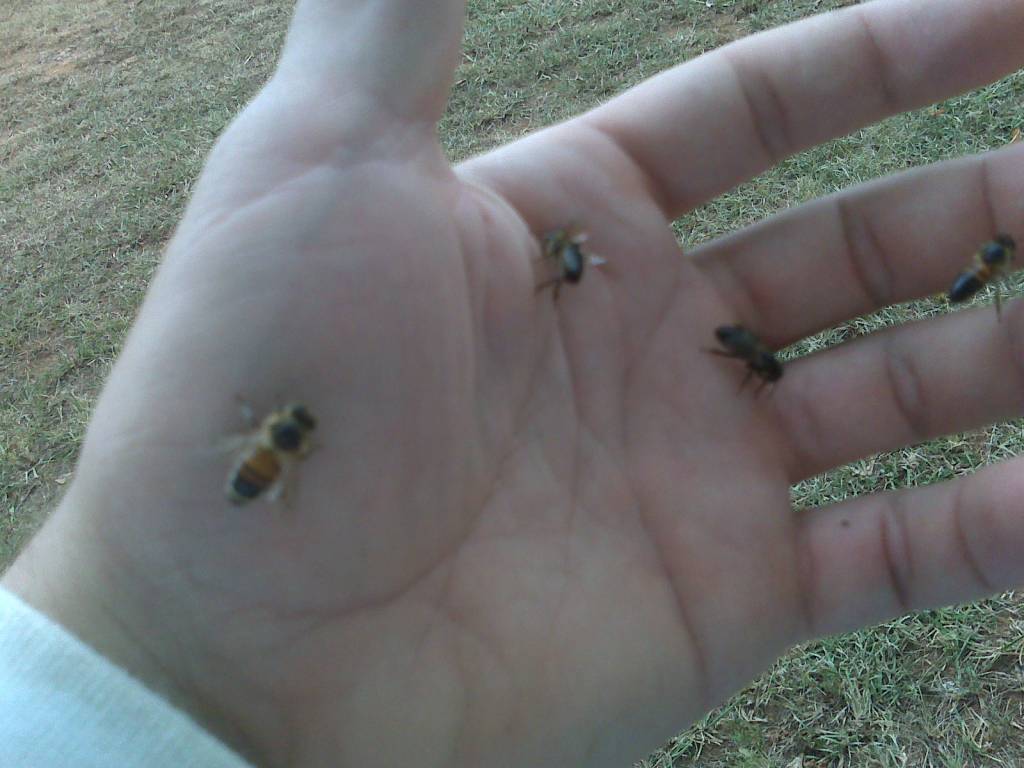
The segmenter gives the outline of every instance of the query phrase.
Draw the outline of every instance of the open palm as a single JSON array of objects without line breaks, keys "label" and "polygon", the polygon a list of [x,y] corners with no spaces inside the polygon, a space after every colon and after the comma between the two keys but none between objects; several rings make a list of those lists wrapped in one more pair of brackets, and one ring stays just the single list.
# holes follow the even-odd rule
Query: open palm
[{"label": "open palm", "polygon": [[[789,509],[790,484],[860,456],[1016,414],[1022,407],[1020,308],[968,312],[898,329],[794,363],[771,394],[737,393],[744,365],[702,353],[719,324],[741,322],[777,347],[879,306],[942,290],[974,246],[1002,229],[1016,234],[1024,203],[1020,149],[943,164],[819,200],[682,256],[670,220],[803,147],[994,78],[1024,61],[1024,7],[1016,0],[885,0],[743,41],[656,78],[591,113],[451,169],[435,134],[458,49],[462,2],[303,0],[277,74],[218,143],[97,409],[74,484],[52,526],[79,533],[78,558],[96,563],[92,583],[137,649],[95,638],[96,645],[163,688],[230,743],[266,765],[624,765],[698,717],[798,640],[871,622],[911,608],[985,594],[1020,579],[1024,521],[1015,516],[1024,482],[1012,464],[948,485],[867,497],[801,516]],[[216,455],[218,441],[243,427],[237,397],[265,413],[289,400],[303,401],[319,419],[315,451],[298,467],[284,502],[231,507],[221,493],[230,458]],[[588,232],[587,247],[608,261],[553,298],[534,289],[551,267],[538,261],[542,234],[571,224]]]}]

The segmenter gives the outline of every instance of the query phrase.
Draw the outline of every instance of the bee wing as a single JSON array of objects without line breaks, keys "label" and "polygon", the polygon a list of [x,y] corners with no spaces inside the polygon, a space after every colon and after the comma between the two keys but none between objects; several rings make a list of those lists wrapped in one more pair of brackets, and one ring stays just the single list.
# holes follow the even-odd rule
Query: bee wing
[{"label": "bee wing", "polygon": [[282,499],[287,491],[285,474],[287,470],[282,467],[282,473],[271,485],[266,491],[263,496],[266,502],[273,504]]},{"label": "bee wing", "polygon": [[277,477],[266,490],[263,495],[264,500],[271,504],[282,501],[287,508],[289,502],[290,492],[294,483],[295,471],[294,458],[287,456],[280,456],[280,471]]},{"label": "bee wing", "polygon": [[253,438],[252,434],[238,434],[225,437],[217,441],[212,447],[207,449],[207,453],[211,455],[219,456],[231,453],[237,453],[244,447],[250,444]]}]

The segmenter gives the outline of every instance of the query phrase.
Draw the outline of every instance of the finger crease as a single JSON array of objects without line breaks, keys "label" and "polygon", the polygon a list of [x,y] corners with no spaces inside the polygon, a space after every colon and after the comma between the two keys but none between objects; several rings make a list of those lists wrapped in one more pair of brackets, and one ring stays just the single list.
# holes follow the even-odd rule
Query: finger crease
[{"label": "finger crease", "polygon": [[883,353],[885,373],[892,399],[897,412],[907,427],[908,431],[908,442],[919,442],[925,440],[930,433],[923,383],[919,372],[911,357],[897,351],[895,341],[889,340]]},{"label": "finger crease", "polygon": [[[756,284],[742,267],[743,258],[715,257],[713,251],[709,254],[693,260],[711,279],[711,283],[716,287],[719,299],[728,306],[738,309],[745,325],[760,330],[766,342],[770,342],[770,332],[772,323],[768,322],[768,308],[776,301],[778,297],[768,296],[756,289]],[[720,278],[726,279],[728,285],[720,285]]]},{"label": "finger crease", "polygon": [[866,218],[858,213],[854,203],[844,195],[838,195],[834,199],[847,261],[854,278],[860,287],[871,307],[882,307],[890,304],[893,294],[893,276],[882,241]]},{"label": "finger crease", "polygon": [[786,431],[787,437],[787,471],[790,482],[796,482],[821,470],[823,459],[829,460],[835,451],[828,449],[831,441],[824,439],[833,434],[822,424],[820,412],[815,406],[812,397],[798,387],[791,386],[778,392],[779,397],[775,400],[781,423],[791,425]]},{"label": "finger crease", "polygon": [[983,157],[979,160],[980,194],[982,206],[987,222],[987,231],[996,234],[1000,229],[998,222],[992,189],[991,168],[987,158]]},{"label": "finger crease", "polygon": [[911,574],[913,570],[911,554],[903,517],[902,510],[896,508],[896,496],[891,496],[879,519],[879,534],[884,563],[892,592],[896,599],[899,613],[908,613],[911,609],[909,586],[912,582]]},{"label": "finger crease", "polygon": [[792,153],[794,145],[786,129],[788,125],[785,104],[770,77],[755,74],[755,70],[746,68],[735,57],[730,55],[723,49],[722,55],[736,82],[743,106],[748,115],[752,130],[767,161],[772,164]]},{"label": "finger crease", "polygon": [[1005,328],[1004,333],[1006,337],[1005,348],[1008,352],[1013,372],[1017,383],[1018,401],[1024,404],[1024,340],[1022,340],[1021,327],[1024,317],[1018,307],[1023,305],[1016,305],[1012,308],[1018,311],[1006,312],[1008,316],[1005,323],[1001,323]]},{"label": "finger crease", "polygon": [[[631,150],[611,133],[595,121],[588,121],[585,117],[577,123],[592,131],[601,140],[608,143],[613,150],[619,153],[624,160],[636,173],[641,185],[667,220],[674,218],[673,212],[676,208],[670,202],[678,196],[672,193],[672,182],[654,171],[654,169],[649,170]],[[617,183],[621,183],[621,178]]]},{"label": "finger crease", "polygon": [[970,544],[966,531],[964,520],[965,507],[964,500],[965,490],[969,481],[965,479],[959,483],[953,502],[952,514],[953,518],[954,538],[962,560],[966,565],[974,580],[983,590],[987,594],[995,593],[998,589],[985,574]]},{"label": "finger crease", "polygon": [[873,82],[877,84],[877,92],[881,95],[882,101],[881,107],[885,114],[903,112],[902,101],[898,96],[898,89],[894,87],[891,76],[892,69],[887,63],[889,58],[886,54],[885,49],[880,43],[867,11],[859,9],[852,13],[859,23],[868,54],[867,59],[873,67],[874,73]]}]

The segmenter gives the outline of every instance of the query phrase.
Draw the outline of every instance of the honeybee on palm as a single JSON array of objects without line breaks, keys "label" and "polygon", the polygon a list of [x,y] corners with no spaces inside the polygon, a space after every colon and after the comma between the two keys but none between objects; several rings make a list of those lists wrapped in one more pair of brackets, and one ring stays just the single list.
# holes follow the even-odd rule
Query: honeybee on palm
[{"label": "honeybee on palm", "polygon": [[[992,241],[984,243],[974,254],[974,263],[967,269],[958,275],[948,293],[949,302],[958,303],[966,300],[977,293],[987,284],[1003,276],[1009,269],[1015,256],[1015,240],[1007,234],[998,234]],[[995,286],[995,302],[997,317],[1001,316],[1001,296],[998,282]]]},{"label": "honeybee on palm", "polygon": [[[284,491],[288,471],[295,462],[305,457],[312,449],[311,436],[317,422],[305,405],[292,403],[267,415],[259,426],[249,432],[234,439],[232,446],[240,450],[225,484],[225,496],[234,504],[241,505],[262,497],[271,502],[276,501]],[[251,410],[243,404],[243,410],[248,422],[253,423]]]},{"label": "honeybee on palm", "polygon": [[718,327],[715,331],[716,338],[724,349],[705,349],[711,354],[744,361],[748,370],[739,388],[740,392],[755,374],[763,380],[755,391],[755,396],[766,386],[779,380],[783,374],[783,366],[772,351],[760,341],[756,335],[741,325],[727,325]]},{"label": "honeybee on palm", "polygon": [[536,288],[536,293],[554,284],[553,299],[557,302],[561,287],[564,282],[575,284],[582,280],[586,263],[589,262],[597,267],[606,261],[600,257],[584,253],[581,247],[587,238],[586,234],[578,231],[571,227],[556,230],[543,237],[541,260],[554,262],[559,272],[558,275],[539,284]]}]

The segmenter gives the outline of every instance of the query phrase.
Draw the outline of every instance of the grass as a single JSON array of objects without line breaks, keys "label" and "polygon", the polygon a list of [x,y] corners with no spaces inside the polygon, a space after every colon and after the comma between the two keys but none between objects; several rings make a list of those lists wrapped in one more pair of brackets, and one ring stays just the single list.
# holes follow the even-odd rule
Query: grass
[{"label": "grass", "polygon": [[[56,501],[68,477],[95,398],[213,139],[270,73],[286,27],[291,3],[273,0],[254,6],[241,0],[119,2],[115,0],[8,1],[0,11],[0,356],[0,563],[8,562]],[[691,766],[992,766],[1024,763],[1024,615],[1021,600],[1009,594],[987,601],[918,615],[795,650],[743,692],[642,763],[647,768]],[[440,134],[451,157],[457,160],[588,108],[659,70],[746,34],[846,3],[832,0],[673,0],[470,0],[464,54]],[[1005,144],[1019,127],[1024,78],[1017,75],[971,94],[885,122],[801,154],[677,222],[680,239],[690,245],[813,197],[890,172]],[[872,457],[803,483],[792,491],[796,507],[813,507],[877,489],[938,482],[1022,452],[1020,421]],[[887,309],[803,341],[792,353],[808,352],[887,326],[945,311],[938,302],[924,301]]]}]

